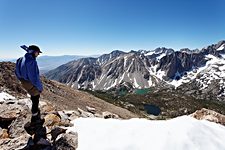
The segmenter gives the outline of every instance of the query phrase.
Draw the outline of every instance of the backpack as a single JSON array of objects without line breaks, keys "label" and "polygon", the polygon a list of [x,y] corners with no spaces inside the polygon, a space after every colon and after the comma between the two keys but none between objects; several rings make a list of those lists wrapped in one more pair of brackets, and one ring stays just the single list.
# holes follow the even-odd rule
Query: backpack
[{"label": "backpack", "polygon": [[21,66],[21,65],[23,57],[19,57],[21,58],[18,58],[16,62],[16,66],[15,73],[18,79],[19,79],[23,78],[21,76],[21,68],[20,70]]}]

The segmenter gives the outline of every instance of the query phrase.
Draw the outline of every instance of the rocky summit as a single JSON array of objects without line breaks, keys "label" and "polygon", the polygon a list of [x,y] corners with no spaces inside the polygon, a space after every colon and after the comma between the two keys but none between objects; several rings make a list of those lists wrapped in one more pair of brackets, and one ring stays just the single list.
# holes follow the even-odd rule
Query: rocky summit
[{"label": "rocky summit", "polygon": [[[31,129],[26,129],[26,124],[30,121],[31,117],[31,102],[29,98],[19,99],[13,98],[12,96],[9,98],[5,98],[1,99],[0,110],[0,149],[3,150],[60,150],[75,150],[78,145],[78,136],[76,132],[67,131],[67,127],[75,126],[70,122],[77,118],[82,117],[82,118],[95,117],[108,119],[109,118],[122,119],[117,115],[107,111],[98,114],[95,108],[87,106],[85,110],[82,110],[81,108],[70,110],[56,110],[54,106],[47,102],[43,101],[40,102],[41,115],[44,120],[43,129],[44,127],[44,137],[35,142],[33,139],[34,133],[32,133]],[[42,132],[39,129],[38,133]],[[2,92],[1,95],[6,93]]]},{"label": "rocky summit", "polygon": [[210,94],[218,100],[225,101],[225,78],[224,74],[225,70],[225,41],[221,41],[216,44],[213,44],[204,48],[192,50],[185,48],[175,52],[173,49],[163,48],[157,48],[157,49],[148,51],[144,50],[125,52],[117,50],[110,53],[102,55],[97,58],[83,58],[78,60],[72,61],[46,73],[45,75],[48,79],[52,79],[68,85],[76,89],[104,90],[109,90],[121,84],[130,84],[134,88],[140,89],[154,87],[160,85],[176,88],[180,87],[185,90],[189,89],[193,89],[192,85],[196,87],[200,93],[207,93],[213,90]]}]

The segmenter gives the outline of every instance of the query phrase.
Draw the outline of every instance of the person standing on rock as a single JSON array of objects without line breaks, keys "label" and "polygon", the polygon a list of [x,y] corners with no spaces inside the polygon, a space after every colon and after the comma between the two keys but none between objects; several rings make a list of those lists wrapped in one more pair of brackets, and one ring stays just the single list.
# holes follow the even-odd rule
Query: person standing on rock
[{"label": "person standing on rock", "polygon": [[23,48],[27,52],[24,56],[24,57],[19,58],[16,63],[16,68],[15,73],[17,77],[21,82],[21,83],[24,88],[31,96],[32,106],[32,110],[31,108],[32,114],[31,123],[37,123],[41,121],[42,121],[40,114],[39,104],[39,100],[41,92],[43,91],[43,87],[42,83],[40,79],[38,65],[36,59],[41,52],[39,47],[35,45],[32,45],[28,47],[24,45],[20,47]]}]

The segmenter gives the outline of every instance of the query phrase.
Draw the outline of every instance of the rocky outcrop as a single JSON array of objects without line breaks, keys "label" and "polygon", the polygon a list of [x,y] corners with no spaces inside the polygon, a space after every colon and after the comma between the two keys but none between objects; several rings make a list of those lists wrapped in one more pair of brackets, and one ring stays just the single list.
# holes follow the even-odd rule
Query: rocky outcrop
[{"label": "rocky outcrop", "polygon": [[78,134],[73,132],[68,132],[70,133],[60,135],[57,140],[56,139],[55,145],[58,150],[75,150],[78,146]]},{"label": "rocky outcrop", "polygon": [[180,75],[180,77],[175,79],[178,80],[179,80],[181,76],[182,76],[188,71],[192,70],[193,68],[197,68],[202,66],[208,61],[204,59],[205,57],[205,56],[198,53],[187,53],[182,51],[178,51],[176,52],[175,52],[162,58],[157,68],[157,70],[160,70],[165,71],[166,75],[165,77],[170,78],[168,79],[173,79],[175,78],[177,73],[181,74]]},{"label": "rocky outcrop", "polygon": [[[85,111],[80,108],[68,111],[64,110],[58,110],[51,104],[47,102],[40,101],[41,116],[45,119],[43,126],[36,126],[36,128],[32,128],[30,124],[28,123],[31,119],[31,111],[30,113],[31,106],[31,102],[28,98],[23,99],[15,99],[11,100],[7,99],[0,104],[0,149],[3,150],[13,149],[34,150],[41,150],[47,149],[51,150],[55,149],[68,150],[75,150],[78,145],[78,136],[76,132],[71,131],[67,132],[67,127],[75,126],[70,122],[79,117],[89,117],[112,118],[119,118],[119,116],[115,114],[108,112],[104,112],[100,113],[96,111],[96,108],[88,106],[87,105]],[[38,133],[44,137],[38,138],[38,141],[34,140],[37,133],[32,129],[38,129]]]},{"label": "rocky outcrop", "polygon": [[[40,150],[44,147],[42,145],[42,148],[35,148],[35,144],[32,139],[32,136],[28,134],[25,130],[25,127],[26,123],[30,121],[31,117],[30,106],[29,99],[19,99],[21,100],[13,99],[15,100],[11,100],[7,101],[7,100],[0,105],[1,116],[0,117],[0,149],[4,150],[15,149],[26,149],[28,150],[33,149]],[[54,115],[55,111],[53,112],[48,112],[42,113],[43,118],[46,118],[46,122],[45,126],[47,129],[49,133],[48,138],[47,140],[43,139],[38,142],[44,144],[49,144],[49,146],[47,147],[57,148],[58,145],[56,145],[55,142],[62,143],[58,146],[62,146],[62,144],[66,145],[70,145],[71,144],[65,142],[71,142],[73,139],[67,140],[56,139],[61,133],[63,137],[71,137],[75,135],[68,134],[68,136],[64,129],[64,132],[58,132],[56,135],[56,131],[54,131],[57,128],[64,128],[63,123],[59,123],[61,122],[60,116]],[[41,101],[40,108],[41,106],[41,110],[46,110],[46,102]],[[75,150],[74,143],[78,143],[74,141],[73,140],[73,149]],[[53,140],[52,135],[55,135],[54,143]],[[73,138],[75,140],[78,138]],[[49,102],[48,105],[50,105]],[[47,115],[44,114],[47,113]],[[54,132],[54,134],[50,134],[53,133]],[[50,106],[53,107],[55,106]],[[70,121],[69,119],[68,122]]]},{"label": "rocky outcrop", "polygon": [[97,63],[101,65],[102,65],[109,62],[110,61],[114,59],[120,57],[118,56],[122,55],[126,53],[118,50],[114,50],[116,51],[113,51],[109,54],[104,54],[98,57],[97,59]]},{"label": "rocky outcrop", "polygon": [[220,114],[212,110],[211,110],[204,108],[200,109],[202,110],[198,110],[192,114],[190,116],[195,118],[199,120],[206,120],[217,123],[221,124],[225,126],[225,115]]},{"label": "rocky outcrop", "polygon": [[15,64],[10,62],[0,62],[0,91],[2,91],[4,89],[12,89],[9,91],[7,91],[13,94],[17,93],[16,94],[16,95],[21,96],[26,95],[26,92],[21,86],[16,78],[14,70],[15,70]]},{"label": "rocky outcrop", "polygon": [[8,130],[6,129],[4,129],[0,128],[0,139],[10,138],[9,137]]}]

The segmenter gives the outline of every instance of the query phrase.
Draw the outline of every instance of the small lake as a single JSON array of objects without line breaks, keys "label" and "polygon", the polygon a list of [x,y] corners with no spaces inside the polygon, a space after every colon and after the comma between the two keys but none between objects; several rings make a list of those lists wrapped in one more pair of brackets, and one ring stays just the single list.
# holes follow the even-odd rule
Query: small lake
[{"label": "small lake", "polygon": [[145,88],[147,89],[137,89],[135,90],[135,94],[142,95],[146,94],[151,90],[149,89]]},{"label": "small lake", "polygon": [[161,112],[161,110],[158,106],[149,104],[144,104],[144,109],[146,110],[148,114],[158,116]]}]

